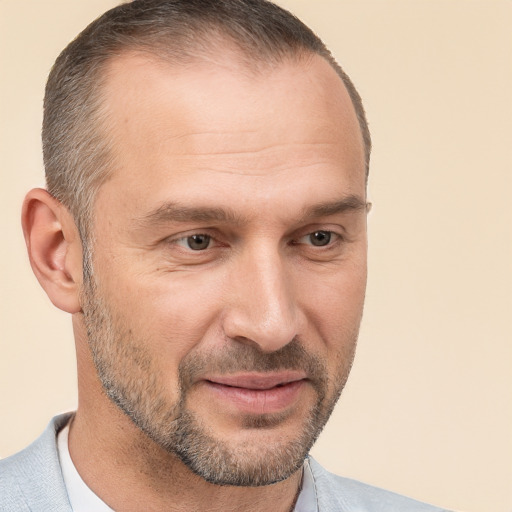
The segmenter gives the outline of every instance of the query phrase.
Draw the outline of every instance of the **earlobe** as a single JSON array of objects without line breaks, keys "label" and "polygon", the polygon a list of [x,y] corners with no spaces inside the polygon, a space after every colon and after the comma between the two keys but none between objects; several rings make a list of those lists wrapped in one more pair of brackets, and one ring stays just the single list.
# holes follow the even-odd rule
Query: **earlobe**
[{"label": "earlobe", "polygon": [[79,294],[82,278],[82,247],[76,226],[68,210],[45,190],[41,189],[33,189],[27,195],[23,204],[22,217],[22,225],[29,258],[33,270],[39,282],[54,305],[64,311],[71,313],[80,312]]}]

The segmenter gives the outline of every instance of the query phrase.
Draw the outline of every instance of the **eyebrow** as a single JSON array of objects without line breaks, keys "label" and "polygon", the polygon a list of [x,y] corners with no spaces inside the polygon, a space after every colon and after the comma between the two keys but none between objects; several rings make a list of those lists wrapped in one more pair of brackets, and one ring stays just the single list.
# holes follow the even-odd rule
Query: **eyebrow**
[{"label": "eyebrow", "polygon": [[173,222],[181,223],[190,222],[204,223],[207,222],[215,222],[237,224],[241,224],[244,220],[232,210],[228,208],[206,207],[194,207],[172,202],[167,202],[144,216],[139,220],[143,224],[159,224]]},{"label": "eyebrow", "polygon": [[[189,206],[174,202],[167,202],[142,217],[139,221],[143,226],[149,225],[169,223],[184,223],[188,222],[197,223],[227,223],[237,225],[247,223],[247,219],[229,208],[209,207],[199,207]],[[312,218],[325,217],[343,213],[347,211],[359,211],[368,209],[369,204],[360,197],[354,195],[350,195],[339,200],[317,204],[304,208],[299,221],[303,222]]]},{"label": "eyebrow", "polygon": [[343,213],[349,211],[366,211],[370,208],[371,204],[367,202],[361,197],[354,195],[349,195],[339,200],[322,203],[308,207],[303,210],[302,220],[306,220],[312,218],[325,217]]}]

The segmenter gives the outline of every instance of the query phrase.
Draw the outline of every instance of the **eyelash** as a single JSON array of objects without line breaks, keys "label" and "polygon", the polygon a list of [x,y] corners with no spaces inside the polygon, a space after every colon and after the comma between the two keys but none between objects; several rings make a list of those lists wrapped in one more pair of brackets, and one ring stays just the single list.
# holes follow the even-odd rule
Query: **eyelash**
[{"label": "eyelash", "polygon": [[[333,231],[329,230],[320,230],[320,229],[309,233],[299,238],[296,242],[294,241],[293,245],[298,245],[302,242],[299,241],[318,234],[327,235],[327,241],[324,245],[320,244],[316,245],[313,243],[304,245],[309,245],[313,247],[324,247],[328,248],[334,246],[336,243],[341,241],[342,239],[341,235]],[[318,241],[322,241],[321,239]]]},{"label": "eyelash", "polygon": [[[345,239],[343,236],[331,230],[324,230],[318,229],[301,236],[291,241],[289,244],[295,246],[303,244],[312,247],[323,248],[327,249],[333,247]],[[211,242],[213,241],[219,243],[214,236],[204,232],[191,233],[192,234],[171,240],[171,243],[179,246],[188,251],[198,253],[202,253],[211,248]],[[195,250],[191,247],[189,241],[194,237],[207,237],[209,241],[208,245],[202,249],[197,249]],[[316,245],[313,243],[305,243],[300,241],[318,234],[327,235],[328,240],[324,245],[320,244]]]},{"label": "eyelash", "polygon": [[188,250],[190,250],[194,252],[202,252],[205,250],[210,248],[210,243],[208,243],[208,245],[205,249],[201,250],[198,250],[194,251],[190,246],[186,247],[184,246],[189,243],[187,242],[194,237],[206,237],[211,241],[216,239],[210,235],[206,233],[194,233],[189,235],[188,235],[174,240],[173,243]]}]

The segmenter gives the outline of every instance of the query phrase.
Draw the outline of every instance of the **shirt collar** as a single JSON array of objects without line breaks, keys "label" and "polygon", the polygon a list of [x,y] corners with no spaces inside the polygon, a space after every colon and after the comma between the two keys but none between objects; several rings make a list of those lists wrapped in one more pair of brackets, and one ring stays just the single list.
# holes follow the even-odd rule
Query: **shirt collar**
[{"label": "shirt collar", "polygon": [[293,512],[318,512],[316,488],[314,478],[310,466],[308,457],[305,461],[303,467],[303,472],[301,490]]}]

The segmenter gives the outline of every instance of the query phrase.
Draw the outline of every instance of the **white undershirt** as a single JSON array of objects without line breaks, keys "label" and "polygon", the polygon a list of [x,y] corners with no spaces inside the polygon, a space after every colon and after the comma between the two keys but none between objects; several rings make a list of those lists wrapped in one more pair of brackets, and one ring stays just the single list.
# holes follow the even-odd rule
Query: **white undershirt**
[{"label": "white undershirt", "polygon": [[69,423],[59,432],[57,441],[58,451],[64,481],[73,512],[115,512],[111,508],[100,499],[84,482],[78,472],[70,456],[68,445]]},{"label": "white undershirt", "polygon": [[[69,426],[69,422],[58,434],[57,441],[58,453],[64,481],[73,512],[115,512],[111,508],[100,499],[86,484],[80,476],[70,456],[68,444]],[[302,488],[293,512],[318,512],[314,481],[308,461],[307,459],[304,464],[303,473]]]}]

